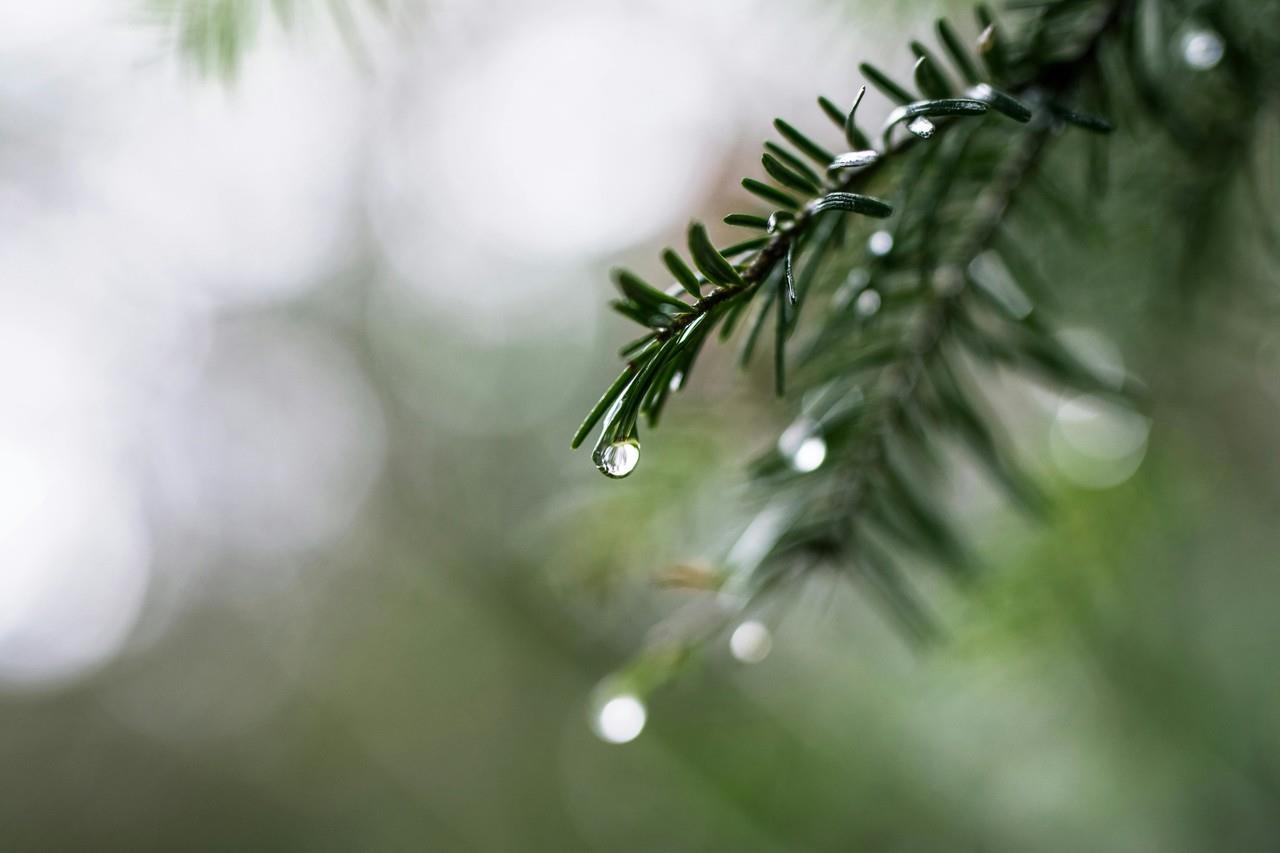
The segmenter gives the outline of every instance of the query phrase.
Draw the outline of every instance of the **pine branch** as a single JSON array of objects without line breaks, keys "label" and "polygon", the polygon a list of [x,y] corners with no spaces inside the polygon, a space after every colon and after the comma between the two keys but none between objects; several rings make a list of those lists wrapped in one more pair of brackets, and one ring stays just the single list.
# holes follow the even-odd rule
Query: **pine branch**
[{"label": "pine branch", "polygon": [[[625,412],[629,418],[607,417],[596,458],[611,443],[635,441],[636,416],[665,400],[666,393],[652,387],[662,369],[643,370],[645,366],[670,364],[683,356],[687,363],[706,335],[689,331],[723,320],[735,303],[753,297],[809,235],[817,218],[827,211],[840,210],[878,217],[890,216],[893,207],[881,200],[855,191],[873,179],[884,163],[907,154],[937,131],[934,117],[980,116],[992,109],[1025,124],[1031,120],[1033,108],[989,83],[976,83],[963,98],[912,100],[909,92],[878,69],[863,65],[872,83],[903,105],[891,114],[883,130],[883,149],[854,151],[836,157],[780,118],[774,124],[785,139],[832,174],[849,173],[841,180],[824,179],[816,195],[803,205],[784,192],[750,178],[743,180],[747,189],[782,208],[766,219],[750,214],[731,214],[725,221],[757,228],[762,224],[770,236],[752,255],[735,266],[726,259],[743,250],[743,244],[718,252],[706,238],[705,228],[695,222],[690,229],[690,252],[704,277],[680,283],[687,292],[700,294],[690,303],[665,298],[669,293],[652,288],[648,298],[636,298],[634,291],[614,305],[621,313],[654,330],[643,339],[645,345],[631,353],[627,369],[576,432],[572,446],[578,446],[614,400],[622,404],[614,415]],[[814,172],[801,173],[804,161],[772,142],[764,160],[767,172],[791,189],[812,186]],[[1053,116],[1100,132],[1110,128],[1107,121],[1051,101],[1046,108]],[[842,120],[832,102],[820,98],[824,111],[845,128],[850,143],[867,139],[856,126],[854,110]],[[905,122],[914,135],[891,145],[893,128]],[[1034,78],[1018,87],[1034,93],[1038,82]],[[1123,4],[1114,3],[1106,21],[1112,21]],[[634,399],[648,395],[652,404],[634,404]],[[952,27],[940,21],[939,31],[954,34]],[[1063,0],[1061,7],[1080,6],[1078,2]],[[953,55],[961,46],[948,42]],[[704,287],[713,288],[708,295],[700,295]]]},{"label": "pine branch", "polygon": [[[602,421],[593,460],[608,476],[627,476],[639,461],[638,419],[647,413],[651,423],[691,369],[715,326],[728,338],[753,304],[756,308],[743,342],[743,362],[749,361],[773,312],[775,386],[780,396],[789,385],[805,391],[801,415],[750,471],[759,490],[771,496],[767,542],[756,541],[748,559],[731,554],[722,584],[744,606],[782,578],[826,564],[850,571],[870,584],[913,635],[928,636],[931,624],[891,555],[900,548],[920,550],[956,579],[966,577],[973,565],[952,525],[923,495],[917,471],[936,465],[934,446],[944,434],[958,437],[1017,501],[1038,511],[1044,500],[1013,463],[971,375],[970,362],[996,362],[1104,393],[1115,393],[1060,346],[1010,271],[1024,265],[1001,245],[1004,219],[1021,193],[1038,192],[1040,161],[1064,124],[1105,135],[1112,122],[1081,109],[1083,82],[1097,78],[1101,45],[1131,26],[1133,4],[1122,0],[1059,0],[1038,4],[1025,28],[1014,35],[981,6],[976,58],[946,20],[937,23],[941,46],[956,67],[949,69],[917,41],[915,83],[923,98],[873,66],[861,66],[867,81],[897,105],[880,131],[881,147],[872,150],[855,118],[865,87],[847,115],[825,97],[818,104],[854,150],[834,155],[780,118],[774,125],[787,144],[767,143],[763,166],[780,188],[748,178],[743,187],[778,208],[771,215],[731,214],[725,222],[765,231],[765,239],[734,264],[740,246],[717,252],[697,222],[689,229],[689,250],[700,275],[666,289],[635,287],[632,273],[615,273],[624,297],[614,306],[648,331],[625,349],[626,367],[574,434],[575,448]],[[842,280],[834,307],[798,353],[787,348],[819,278]],[[871,260],[864,268],[823,270],[838,244],[866,217],[885,219],[868,243]],[[954,96],[951,75],[969,84],[960,97]],[[884,184],[888,199],[870,194]]]}]

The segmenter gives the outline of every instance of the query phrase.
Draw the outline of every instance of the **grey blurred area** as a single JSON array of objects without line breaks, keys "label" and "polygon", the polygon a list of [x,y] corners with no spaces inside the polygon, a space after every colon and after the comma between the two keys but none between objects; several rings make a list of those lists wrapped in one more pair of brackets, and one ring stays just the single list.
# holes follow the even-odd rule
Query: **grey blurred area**
[{"label": "grey blurred area", "polygon": [[[747,203],[736,188],[774,114],[822,128],[813,95],[851,98],[859,60],[909,69],[906,41],[955,5],[798,2],[430,2],[281,15],[246,1],[256,20],[243,51],[194,66],[169,18],[125,1],[9,2],[0,17],[0,850],[906,850],[1270,850],[1280,832],[1280,653],[1277,417],[1280,413],[1280,332],[1274,250],[1259,235],[1241,183],[1223,189],[1221,234],[1201,236],[1215,274],[1188,272],[1167,247],[1184,211],[1167,188],[1167,149],[1139,137],[1113,159],[1114,189],[1086,251],[1032,217],[1022,236],[1070,291],[1059,300],[1067,336],[1089,359],[1148,378],[1151,397],[1142,413],[1007,380],[1008,420],[1058,508],[1047,524],[1024,519],[963,468],[952,483],[986,572],[970,589],[928,588],[948,633],[937,649],[913,650],[846,577],[819,573],[717,636],[669,685],[647,697],[613,696],[608,677],[698,596],[654,583],[663,570],[719,560],[744,527],[740,464],[788,422],[762,376],[736,374],[731,353],[715,354],[646,442],[635,476],[607,482],[567,439],[613,371],[626,324],[605,311],[610,264],[647,268],[693,215],[711,219]],[[1276,177],[1276,126],[1260,130],[1261,173]],[[1261,191],[1274,222],[1276,181]]]}]

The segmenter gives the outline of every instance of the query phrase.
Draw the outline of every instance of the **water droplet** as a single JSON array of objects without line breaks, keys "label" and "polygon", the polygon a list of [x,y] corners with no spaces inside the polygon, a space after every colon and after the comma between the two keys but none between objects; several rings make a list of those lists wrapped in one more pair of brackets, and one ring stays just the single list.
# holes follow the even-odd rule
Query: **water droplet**
[{"label": "water droplet", "polygon": [[825,460],[827,453],[827,446],[822,436],[812,436],[802,442],[791,459],[792,466],[797,472],[806,473],[816,470]]},{"label": "water droplet", "polygon": [[875,314],[879,309],[882,303],[882,299],[878,291],[871,289],[863,291],[858,297],[855,304],[855,308],[860,315],[864,317],[869,317]]},{"label": "water droplet", "polygon": [[789,462],[792,468],[799,473],[806,473],[816,470],[826,460],[827,448],[825,441],[817,431],[817,424],[807,418],[801,418],[788,427],[779,437],[777,446],[779,451]]},{"label": "water droplet", "polygon": [[792,229],[795,224],[795,216],[791,213],[787,211],[776,211],[770,215],[767,225],[767,231],[771,234],[783,233]]},{"label": "water droplet", "polygon": [[977,100],[988,102],[995,98],[995,91],[989,84],[983,83],[979,83],[969,89],[966,95]]},{"label": "water droplet", "polygon": [[887,256],[892,251],[894,244],[894,240],[893,236],[890,232],[883,230],[879,230],[870,235],[868,242],[868,248],[872,255],[879,257]]},{"label": "water droplet", "polygon": [[861,150],[844,153],[836,157],[828,167],[829,173],[845,169],[861,168],[876,162],[879,156],[875,150]]},{"label": "water droplet", "polygon": [[993,23],[985,27],[983,31],[979,34],[977,41],[977,46],[979,54],[988,54],[993,50],[997,42],[997,32],[995,24]]},{"label": "water droplet", "polygon": [[1096,396],[1085,395],[1067,399],[1059,406],[1050,434],[1050,456],[1061,474],[1078,485],[1097,489],[1110,488],[1127,480],[1137,469],[1145,456],[1151,422],[1139,413]]},{"label": "water droplet", "polygon": [[1190,30],[1183,35],[1181,41],[1182,56],[1187,65],[1196,70],[1208,70],[1217,66],[1222,59],[1225,51],[1223,40],[1218,33],[1209,28]]},{"label": "water droplet", "polygon": [[934,134],[936,127],[934,123],[928,118],[924,116],[917,116],[907,123],[906,127],[913,134],[923,139],[928,139]]},{"label": "water droplet", "polygon": [[750,620],[742,622],[732,633],[729,641],[731,654],[742,663],[752,664],[762,662],[770,653],[772,646],[771,631],[759,621]]},{"label": "water droplet", "polygon": [[630,474],[635,468],[638,462],[640,453],[640,442],[634,438],[630,438],[609,444],[600,450],[595,461],[599,470],[607,476],[614,478],[623,478]]},{"label": "water droplet", "polygon": [[632,741],[642,732],[647,720],[647,710],[640,698],[630,693],[612,696],[600,706],[593,720],[593,729],[597,736],[609,743],[620,744]]}]

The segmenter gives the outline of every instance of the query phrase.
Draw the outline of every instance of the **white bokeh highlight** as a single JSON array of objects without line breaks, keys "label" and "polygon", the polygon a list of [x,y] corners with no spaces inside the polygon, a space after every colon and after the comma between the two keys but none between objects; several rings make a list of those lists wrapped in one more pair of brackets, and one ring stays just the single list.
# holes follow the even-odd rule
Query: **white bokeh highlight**
[{"label": "white bokeh highlight", "polygon": [[348,350],[318,331],[296,323],[228,325],[215,340],[202,381],[174,411],[155,440],[161,451],[156,472],[175,523],[196,535],[246,555],[294,553],[323,546],[342,533],[353,520],[381,468],[386,442],[381,406]]},{"label": "white bokeh highlight", "polygon": [[808,473],[818,469],[826,459],[828,449],[824,438],[817,431],[819,425],[806,418],[800,418],[780,434],[777,444],[778,451],[797,473]]},{"label": "white bokeh highlight", "polygon": [[150,579],[150,548],[146,525],[130,482],[91,446],[77,448],[55,438],[52,442],[30,434],[23,439],[6,434],[0,442],[0,538],[0,688],[35,688],[65,682],[84,675],[110,660],[122,649],[141,611]]},{"label": "white bokeh highlight", "polygon": [[598,708],[593,719],[593,730],[597,736],[608,743],[617,744],[629,743],[640,735],[647,723],[647,710],[640,698],[633,694],[621,694],[607,699]]},{"label": "white bokeh highlight", "polygon": [[1057,471],[1070,482],[1086,488],[1097,489],[1111,488],[1128,480],[1136,471],[1145,457],[1150,426],[1149,419],[1127,407],[1093,395],[1081,395],[1064,399],[1058,407],[1050,430],[1049,441],[1050,456]]},{"label": "white bokeh highlight", "polygon": [[772,636],[768,627],[758,620],[748,620],[739,624],[730,635],[729,643],[731,653],[736,660],[748,664],[755,664],[764,661],[772,651]]},{"label": "white bokeh highlight", "polygon": [[401,82],[387,91],[375,140],[377,154],[369,214],[378,240],[393,268],[443,314],[480,334],[490,336],[493,316],[523,317],[537,324],[537,311],[552,299],[584,295],[584,288],[565,293],[564,276],[538,274],[539,264],[554,272],[567,261],[609,254],[653,235],[689,209],[714,178],[704,167],[731,138],[732,129],[716,119],[715,66],[679,28],[661,26],[654,14],[635,14],[613,6],[589,10],[509,9],[506,26],[480,28],[485,35],[427,52],[400,70]]}]

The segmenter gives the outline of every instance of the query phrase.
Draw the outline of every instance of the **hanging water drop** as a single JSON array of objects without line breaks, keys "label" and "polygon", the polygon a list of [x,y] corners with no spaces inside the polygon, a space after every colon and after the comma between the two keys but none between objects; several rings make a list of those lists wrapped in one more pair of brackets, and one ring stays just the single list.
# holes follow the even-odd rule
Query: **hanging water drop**
[{"label": "hanging water drop", "polygon": [[917,116],[907,123],[906,127],[913,134],[923,139],[928,139],[934,134],[936,127],[934,123],[928,118],[924,116]]},{"label": "hanging water drop", "polygon": [[620,744],[632,741],[642,732],[647,720],[647,711],[645,705],[636,695],[628,693],[611,697],[601,705],[592,720],[592,727],[598,737],[609,743]]},{"label": "hanging water drop", "polygon": [[628,438],[608,445],[600,450],[595,461],[598,468],[605,475],[612,478],[622,478],[628,476],[635,468],[638,462],[640,453],[640,445],[638,440],[634,438]]},{"label": "hanging water drop", "polygon": [[771,653],[772,641],[770,630],[762,623],[755,620],[748,620],[737,626],[730,636],[730,651],[735,658],[743,663],[752,664],[761,662]]},{"label": "hanging water drop", "polygon": [[878,291],[871,289],[866,289],[858,297],[855,304],[856,311],[863,317],[869,317],[875,314],[879,309],[882,303],[882,298]]},{"label": "hanging water drop", "polygon": [[868,240],[868,248],[871,254],[877,257],[883,257],[888,255],[892,251],[894,244],[894,240],[893,236],[890,232],[883,230],[872,233]]},{"label": "hanging water drop", "polygon": [[825,460],[827,453],[827,446],[825,440],[820,436],[811,436],[803,441],[791,458],[792,467],[799,473],[809,473],[820,467]]},{"label": "hanging water drop", "polygon": [[784,233],[791,230],[795,225],[796,218],[793,214],[787,211],[776,211],[770,215],[767,224],[767,229],[768,233],[773,234]]},{"label": "hanging water drop", "polygon": [[1211,29],[1203,28],[1188,31],[1182,36],[1181,45],[1183,59],[1191,68],[1200,71],[1209,70],[1217,66],[1222,59],[1225,51],[1224,43],[1220,35]]},{"label": "hanging water drop", "polygon": [[780,454],[786,458],[793,469],[799,473],[809,473],[820,467],[825,460],[827,453],[826,442],[817,431],[818,425],[808,418],[801,418],[788,427],[780,436],[777,444]]}]

